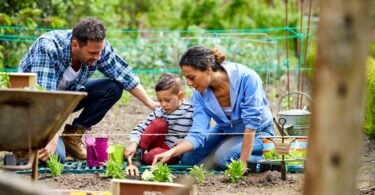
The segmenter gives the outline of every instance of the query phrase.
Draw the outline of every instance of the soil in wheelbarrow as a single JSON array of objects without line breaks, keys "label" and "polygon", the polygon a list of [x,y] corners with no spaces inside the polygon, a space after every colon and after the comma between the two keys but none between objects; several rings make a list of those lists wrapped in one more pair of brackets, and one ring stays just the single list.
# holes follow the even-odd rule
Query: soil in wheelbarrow
[{"label": "soil in wheelbarrow", "polygon": [[[280,172],[274,171],[250,174],[237,183],[233,184],[226,180],[222,174],[217,174],[209,175],[204,183],[198,185],[198,190],[199,194],[234,194],[238,193],[247,194],[302,194],[304,177],[303,173],[287,173],[287,180],[281,180],[280,176]],[[107,133],[112,135],[108,137],[111,143],[127,144],[130,130],[139,122],[145,119],[149,113],[149,110],[137,101],[134,100],[126,105],[121,104],[117,104],[114,108],[109,111],[103,121],[96,126],[99,128],[95,128],[89,133]],[[49,174],[39,174],[39,182],[45,185],[49,188],[54,189],[85,190],[94,191],[110,191],[110,179],[99,178],[99,174],[92,173],[90,174],[64,174],[57,177],[53,177]],[[362,155],[362,161],[357,180],[357,186],[358,194],[375,194],[375,140],[370,140],[365,137]],[[179,183],[184,183],[185,175],[176,175],[175,182]],[[30,179],[30,175],[19,175],[22,177]],[[69,120],[73,120],[72,116]]]}]

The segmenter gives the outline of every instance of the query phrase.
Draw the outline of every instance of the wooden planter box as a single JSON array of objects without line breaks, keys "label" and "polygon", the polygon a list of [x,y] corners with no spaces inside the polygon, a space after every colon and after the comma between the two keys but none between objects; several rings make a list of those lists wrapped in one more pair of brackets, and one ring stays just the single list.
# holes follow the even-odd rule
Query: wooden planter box
[{"label": "wooden planter box", "polygon": [[19,88],[30,87],[34,86],[37,82],[37,74],[35,73],[11,73],[9,74],[10,84],[9,88]]},{"label": "wooden planter box", "polygon": [[144,181],[124,179],[115,179],[111,180],[111,190],[113,195],[169,195],[191,195],[195,194],[192,189],[187,186],[180,184],[173,183],[155,182]]}]

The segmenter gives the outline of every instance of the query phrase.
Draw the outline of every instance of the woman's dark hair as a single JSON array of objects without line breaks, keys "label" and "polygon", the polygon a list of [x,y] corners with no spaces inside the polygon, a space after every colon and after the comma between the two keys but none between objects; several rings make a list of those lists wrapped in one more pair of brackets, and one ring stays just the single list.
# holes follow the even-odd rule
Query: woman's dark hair
[{"label": "woman's dark hair", "polygon": [[98,42],[104,40],[106,35],[106,30],[104,25],[103,22],[93,17],[88,17],[81,20],[77,23],[73,29],[72,35],[72,39],[78,40],[80,46],[83,46],[87,44],[87,41],[94,41]]},{"label": "woman's dark hair", "polygon": [[185,66],[189,66],[195,69],[203,71],[207,69],[209,66],[214,71],[220,70],[224,70],[222,66],[221,65],[224,60],[225,60],[225,56],[220,50],[216,48],[212,49],[207,48],[203,46],[196,46],[188,49],[182,56],[180,60],[180,67]]},{"label": "woman's dark hair", "polygon": [[159,79],[156,84],[155,86],[155,90],[156,92],[171,89],[174,94],[178,94],[182,89],[182,81],[177,75],[169,73],[164,73]]}]

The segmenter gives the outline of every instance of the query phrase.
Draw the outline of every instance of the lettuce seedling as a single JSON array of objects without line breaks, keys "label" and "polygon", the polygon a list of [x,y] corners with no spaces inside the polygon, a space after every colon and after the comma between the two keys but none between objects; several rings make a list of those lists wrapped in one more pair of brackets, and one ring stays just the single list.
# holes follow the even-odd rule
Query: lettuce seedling
[{"label": "lettuce seedling", "polygon": [[110,160],[108,160],[106,164],[105,176],[111,176],[113,178],[118,178],[122,179],[125,178],[125,177],[120,164],[115,162],[116,161]]},{"label": "lettuce seedling", "polygon": [[174,176],[172,174],[170,169],[167,164],[159,163],[157,163],[155,167],[154,165],[150,170],[145,170],[141,176],[143,180],[149,181],[168,182],[173,182],[173,180]]},{"label": "lettuce seedling", "polygon": [[155,177],[151,170],[146,169],[143,173],[142,172],[141,178],[146,181],[154,181],[155,179]]},{"label": "lettuce seedling", "polygon": [[231,159],[231,163],[230,163],[226,165],[227,169],[227,170],[224,171],[224,176],[230,179],[231,183],[237,183],[243,176],[246,170],[246,164],[240,160],[237,160]]},{"label": "lettuce seedling", "polygon": [[53,176],[57,176],[61,175],[61,173],[64,168],[63,164],[62,164],[59,162],[57,154],[53,154],[51,155],[50,155],[48,160],[47,161],[47,166],[50,170]]},{"label": "lettuce seedling", "polygon": [[208,172],[203,168],[203,164],[199,165],[201,166],[194,165],[193,168],[189,168],[188,171],[189,169],[189,175],[193,177],[196,183],[201,184],[205,181],[206,177],[208,174]]}]

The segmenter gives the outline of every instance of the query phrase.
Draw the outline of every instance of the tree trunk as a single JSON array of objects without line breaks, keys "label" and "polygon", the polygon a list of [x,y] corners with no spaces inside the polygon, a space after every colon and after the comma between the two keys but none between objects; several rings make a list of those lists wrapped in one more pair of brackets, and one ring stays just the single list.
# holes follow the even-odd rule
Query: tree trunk
[{"label": "tree trunk", "polygon": [[312,127],[309,136],[308,154],[306,166],[305,194],[333,195],[337,194],[355,194],[357,173],[359,167],[360,153],[362,147],[364,90],[366,62],[370,40],[370,25],[371,19],[370,15],[372,0],[320,0],[320,21],[318,27],[318,53],[315,68],[313,83]]}]

